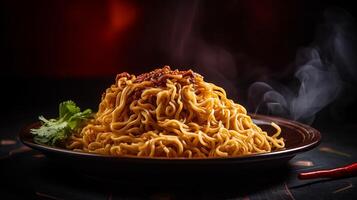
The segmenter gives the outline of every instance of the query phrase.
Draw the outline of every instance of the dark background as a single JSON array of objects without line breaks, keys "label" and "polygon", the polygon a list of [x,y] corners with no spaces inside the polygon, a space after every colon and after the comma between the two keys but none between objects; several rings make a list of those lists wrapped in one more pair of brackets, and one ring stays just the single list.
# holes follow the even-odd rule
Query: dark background
[{"label": "dark background", "polygon": [[[320,40],[318,29],[324,20],[324,12],[329,9],[337,9],[354,19],[349,22],[348,45],[357,41],[353,31],[356,26],[356,8],[351,1],[332,0],[324,1],[291,0],[189,1],[67,0],[32,0],[28,1],[8,0],[1,3],[1,29],[0,46],[1,50],[0,75],[0,185],[4,194],[0,194],[0,198],[69,199],[119,199],[126,198],[177,199],[189,197],[193,199],[222,199],[227,198],[250,199],[346,199],[355,197],[356,177],[322,182],[317,181],[305,182],[296,179],[297,172],[337,167],[356,161],[357,119],[354,115],[357,111],[356,66],[352,65],[341,77],[344,86],[338,97],[321,110],[311,125],[321,131],[323,138],[322,144],[317,148],[294,158],[290,163],[291,167],[286,174],[280,172],[254,177],[247,176],[248,184],[236,182],[240,189],[223,187],[218,190],[192,187],[188,191],[186,185],[178,189],[172,188],[161,189],[148,187],[139,192],[124,183],[119,190],[115,184],[98,188],[99,183],[78,175],[78,181],[68,182],[71,177],[59,166],[48,164],[49,160],[38,152],[25,147],[16,137],[21,128],[37,120],[37,116],[56,117],[59,102],[70,99],[74,100],[82,108],[97,108],[102,92],[114,82],[115,75],[124,71],[131,73],[138,74],[166,65],[181,69],[192,69],[204,75],[207,80],[224,87],[231,98],[244,105],[248,105],[247,96],[249,85],[260,80],[278,82],[283,85],[297,82],[293,77],[297,68],[293,65],[297,51],[302,47],[306,47]],[[353,48],[347,51],[353,61],[356,54]],[[313,163],[303,167],[301,163]]]},{"label": "dark background", "polygon": [[[115,0],[95,1],[91,0],[59,1],[48,1],[42,0],[16,1],[5,1],[2,6],[2,30],[1,42],[2,54],[0,76],[3,112],[8,113],[1,116],[6,121],[10,115],[19,115],[37,110],[42,113],[49,108],[51,113],[55,114],[55,108],[60,101],[70,99],[77,101],[79,105],[96,108],[101,94],[113,81],[116,74],[124,71],[139,74],[166,64],[173,68],[186,69],[191,68],[205,76],[207,80],[225,87],[230,97],[247,106],[247,87],[254,82],[263,79],[272,79],[282,82],[292,79],[295,69],[291,65],[299,48],[309,46],[315,39],[316,29],[323,20],[324,10],[332,8],[342,9],[355,18],[355,5],[342,1],[291,1],[275,0],[253,1],[248,0],[236,1],[119,1]],[[333,114],[333,118],[325,120],[351,121],[350,117],[355,111],[355,80],[347,80],[349,90],[342,92],[349,94],[349,101],[341,101],[346,95],[340,95],[335,104],[333,110],[344,110]],[[216,71],[225,70],[218,67],[229,65],[229,70],[233,70],[233,75],[227,72],[228,76],[216,76]],[[330,117],[330,108],[322,115]],[[187,35],[200,41],[188,40]]]}]

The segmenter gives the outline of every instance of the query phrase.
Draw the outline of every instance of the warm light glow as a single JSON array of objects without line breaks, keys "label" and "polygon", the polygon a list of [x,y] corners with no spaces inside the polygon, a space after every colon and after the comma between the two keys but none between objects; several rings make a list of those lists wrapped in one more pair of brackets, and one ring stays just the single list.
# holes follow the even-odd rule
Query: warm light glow
[{"label": "warm light glow", "polygon": [[84,77],[101,76],[106,76],[115,74],[120,72],[121,63],[118,63],[121,57],[121,53],[125,47],[122,43],[130,33],[131,27],[133,27],[138,16],[138,9],[136,4],[132,1],[120,0],[106,0],[108,1],[90,2],[83,2],[79,1],[73,2],[66,7],[64,11],[64,28],[59,36],[60,51],[59,57],[59,63],[60,67],[56,67],[53,71],[48,71],[51,75],[60,76],[80,76]]},{"label": "warm light glow", "polygon": [[136,7],[132,4],[129,3],[131,2],[120,0],[110,0],[109,3],[110,26],[110,30],[113,34],[118,33],[125,30],[126,29],[134,22],[137,16],[137,11]]}]

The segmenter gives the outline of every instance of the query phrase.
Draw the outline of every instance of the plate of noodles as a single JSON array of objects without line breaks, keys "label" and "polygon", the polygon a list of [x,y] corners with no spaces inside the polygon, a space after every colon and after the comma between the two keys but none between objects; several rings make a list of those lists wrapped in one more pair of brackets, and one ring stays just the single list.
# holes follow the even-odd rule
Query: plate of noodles
[{"label": "plate of noodles", "polygon": [[103,94],[96,113],[88,109],[82,111],[73,101],[67,101],[60,104],[59,109],[59,117],[55,119],[47,119],[41,116],[40,121],[24,128],[19,135],[21,141],[26,145],[43,153],[54,160],[64,162],[79,170],[112,174],[122,170],[135,173],[153,171],[167,171],[171,172],[184,171],[200,171],[224,169],[226,170],[251,169],[266,167],[280,166],[299,153],[310,150],[318,145],[321,139],[320,133],[314,128],[294,121],[268,116],[249,114],[243,106],[228,98],[224,89],[211,83],[205,82],[202,76],[190,70],[186,71],[172,70],[167,66],[138,76],[125,73],[118,74],[114,82]]}]

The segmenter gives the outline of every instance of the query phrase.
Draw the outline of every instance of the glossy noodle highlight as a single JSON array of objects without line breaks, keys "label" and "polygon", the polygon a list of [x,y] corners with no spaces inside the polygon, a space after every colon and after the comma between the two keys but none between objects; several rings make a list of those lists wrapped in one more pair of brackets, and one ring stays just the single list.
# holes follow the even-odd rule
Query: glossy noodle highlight
[{"label": "glossy noodle highlight", "polygon": [[211,83],[205,82],[202,76],[190,70],[186,71],[171,70],[168,66],[163,67],[137,77],[126,73],[117,74],[115,83],[105,91],[94,119],[90,120],[80,132],[74,134],[67,142],[66,148],[73,150],[118,156],[126,155],[152,157],[183,157],[187,158],[198,157],[221,157],[243,155],[255,153],[261,153],[284,148],[285,144],[283,138],[279,137],[281,130],[279,126],[274,123],[270,123],[277,131],[271,136],[254,124],[244,107],[227,98],[225,90]]}]

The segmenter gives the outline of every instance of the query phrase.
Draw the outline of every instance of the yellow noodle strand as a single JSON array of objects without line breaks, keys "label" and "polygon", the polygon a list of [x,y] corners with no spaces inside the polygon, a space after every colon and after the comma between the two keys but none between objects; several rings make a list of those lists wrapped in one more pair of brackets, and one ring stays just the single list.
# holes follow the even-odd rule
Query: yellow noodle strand
[{"label": "yellow noodle strand", "polygon": [[271,136],[254,124],[244,107],[227,98],[225,90],[211,83],[205,82],[201,76],[196,74],[193,82],[183,75],[169,74],[165,84],[159,86],[151,81],[137,82],[135,75],[121,77],[109,88],[104,93],[96,116],[77,134],[73,135],[67,144],[67,148],[77,151],[88,152],[118,156],[128,155],[150,157],[221,157],[243,155],[255,153],[261,153],[284,148],[285,144],[283,138],[279,138],[281,130],[277,124],[270,123],[277,131]]}]

